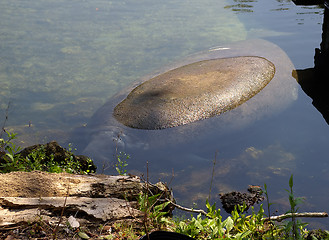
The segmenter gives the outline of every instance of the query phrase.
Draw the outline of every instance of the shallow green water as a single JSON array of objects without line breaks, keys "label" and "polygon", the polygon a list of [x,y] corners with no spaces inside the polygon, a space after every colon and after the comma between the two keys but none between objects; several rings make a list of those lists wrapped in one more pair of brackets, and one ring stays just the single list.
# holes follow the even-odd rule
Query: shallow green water
[{"label": "shallow green water", "polygon": [[31,122],[36,129],[53,128],[66,129],[85,123],[92,114],[102,103],[129,83],[179,58],[214,45],[243,39],[247,36],[243,25],[232,12],[222,10],[226,2],[208,1],[201,2],[197,1],[130,1],[61,1],[41,0],[32,2],[20,1],[1,2],[0,14],[1,26],[0,45],[1,53],[0,76],[1,86],[0,95],[1,109],[5,110],[9,101],[11,102],[9,121],[9,125],[22,125]]}]

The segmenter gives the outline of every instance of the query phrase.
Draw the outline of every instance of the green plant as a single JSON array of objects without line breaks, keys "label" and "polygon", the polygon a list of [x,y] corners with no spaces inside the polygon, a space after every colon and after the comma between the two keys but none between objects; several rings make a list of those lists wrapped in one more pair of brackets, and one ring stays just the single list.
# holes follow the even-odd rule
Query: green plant
[{"label": "green plant", "polygon": [[[265,195],[267,203],[268,218],[271,219],[271,217],[270,206],[274,204],[270,202],[268,193],[267,186],[268,185],[264,184],[264,188],[263,192]],[[273,228],[273,224],[269,219],[268,224],[270,229],[269,230],[271,234],[271,239],[274,239]]]},{"label": "green plant", "polygon": [[72,147],[74,146],[70,143],[68,145],[68,156],[66,156],[65,160],[61,162],[59,166],[64,170],[61,171],[64,171],[68,173],[79,174],[88,174],[95,171],[89,169],[91,169],[92,168],[93,162],[90,158],[87,158],[86,161],[87,166],[83,171],[81,162],[77,161],[75,157],[74,156],[74,151],[78,150],[77,149]]},{"label": "green plant", "polygon": [[27,157],[23,158],[20,159],[20,163],[25,166],[23,167],[25,171],[32,171],[37,170],[42,171],[57,172],[61,172],[61,168],[58,165],[54,164],[54,158],[52,154],[49,159],[49,157],[47,157],[46,152],[44,146],[42,146],[37,149],[31,152]]},{"label": "green plant", "polygon": [[126,160],[130,159],[130,155],[123,152],[119,152],[116,156],[116,160],[115,167],[116,170],[119,175],[126,175],[127,173],[126,166],[127,168],[128,164]]},{"label": "green plant", "polygon": [[206,205],[207,209],[207,213],[205,217],[200,214],[195,217],[191,216],[191,219],[186,221],[180,221],[176,223],[176,231],[194,238],[199,239],[238,239],[249,238],[256,239],[262,234],[266,231],[264,221],[264,211],[261,204],[260,210],[256,213],[253,208],[252,214],[248,216],[242,213],[245,209],[246,205],[236,207],[232,212],[231,216],[227,217],[223,222],[222,217],[220,213],[220,209],[216,209],[215,203],[211,206],[207,200]]},{"label": "green plant", "polygon": [[[128,240],[133,239],[137,239],[139,238],[137,234],[136,229],[134,229],[134,226],[130,223],[114,223],[111,228],[111,233],[103,239],[126,239]],[[141,235],[140,233],[139,235]]]},{"label": "green plant", "polygon": [[7,173],[13,171],[32,171],[36,170],[57,173],[64,172],[78,174],[87,174],[91,172],[92,160],[90,159],[86,159],[87,169],[82,169],[81,162],[77,161],[73,154],[73,149],[71,144],[69,144],[69,149],[65,159],[59,162],[57,160],[56,162],[53,154],[47,155],[46,150],[44,144],[36,148],[32,151],[25,157],[22,157],[18,152],[22,149],[16,145],[11,141],[17,138],[17,134],[4,131],[8,134],[6,139],[0,138],[0,172]]},{"label": "green plant", "polygon": [[[208,201],[206,203],[207,213],[200,214],[195,217],[192,215],[190,220],[176,221],[176,227],[175,231],[187,235],[196,239],[276,239],[302,239],[307,232],[305,228],[306,224],[301,222],[294,217],[293,217],[291,221],[284,224],[283,225],[275,224],[264,214],[263,204],[261,204],[257,213],[252,206],[252,213],[248,215],[244,212],[247,208],[246,204],[236,206],[229,217],[227,217],[223,222],[220,213],[220,209],[216,209],[215,205],[210,205]],[[297,213],[298,208],[297,206],[302,202],[302,198],[296,198],[293,193],[293,180],[291,175],[289,182],[289,200],[291,208],[287,213]],[[265,193],[268,203],[267,207],[270,215],[270,205],[266,184],[265,187]]]},{"label": "green plant", "polygon": [[152,229],[156,228],[157,229],[161,229],[162,227],[163,226],[167,224],[171,224],[171,222],[168,218],[164,217],[169,213],[165,210],[170,203],[171,202],[167,201],[160,203],[159,200],[161,196],[162,195],[158,194],[150,196],[146,193],[140,193],[138,197],[139,210],[140,210],[145,213],[144,214],[146,218],[147,223],[144,224],[148,225],[148,227]]},{"label": "green plant", "polygon": [[[17,138],[17,134],[8,132],[3,129],[0,136],[0,171],[5,173],[7,172],[14,171],[18,171],[15,169],[22,170],[23,168],[19,162],[19,154],[17,154],[21,149],[20,147],[15,145],[12,141]],[[7,135],[8,136],[5,138],[1,138],[4,131]]]},{"label": "green plant", "polygon": [[300,197],[295,197],[293,191],[293,174],[292,174],[289,180],[289,190],[285,189],[289,194],[290,211],[286,212],[292,214],[292,216],[291,221],[290,221],[285,224],[285,228],[286,236],[293,239],[301,239],[301,232],[303,232],[303,228],[308,224],[302,222],[293,215],[297,213],[299,207],[296,207],[300,204],[303,203],[304,199]]}]

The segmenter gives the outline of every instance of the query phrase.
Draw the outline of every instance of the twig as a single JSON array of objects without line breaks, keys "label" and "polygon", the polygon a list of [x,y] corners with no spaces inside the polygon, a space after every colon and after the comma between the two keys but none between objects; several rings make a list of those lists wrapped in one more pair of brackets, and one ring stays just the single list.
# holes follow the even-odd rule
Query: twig
[{"label": "twig", "polygon": [[1,131],[0,134],[0,139],[2,136],[3,132],[5,132],[5,127],[8,120],[8,114],[11,102],[9,100],[5,113],[5,119],[2,125]]},{"label": "twig", "polygon": [[[279,222],[285,219],[290,218],[294,215],[294,217],[318,217],[316,218],[328,217],[328,213],[324,212],[305,212],[301,213],[293,213],[295,214],[289,213],[276,216],[273,216],[269,218],[263,218],[263,220],[267,221],[271,220],[272,221],[277,221]],[[207,214],[204,210],[200,209],[192,209],[184,207],[181,206],[175,203],[168,199],[165,200],[169,202],[172,204],[172,205],[181,210],[194,213],[200,213],[205,216],[207,216]]]},{"label": "twig", "polygon": [[69,196],[70,182],[68,182],[68,184],[67,193],[65,197],[64,202],[62,209],[60,218],[57,225],[53,231],[53,239],[56,239],[57,232],[60,225],[62,221],[64,213],[65,207],[66,209],[66,204],[68,196]]},{"label": "twig", "polygon": [[215,166],[218,152],[218,150],[216,150],[215,155],[215,157],[213,163],[212,175],[211,180],[209,191],[208,201],[210,201],[212,187],[214,175],[215,170]]},{"label": "twig", "polygon": [[181,206],[175,203],[168,199],[165,200],[171,203],[169,204],[171,204],[177,208],[184,211],[195,213],[200,213],[205,216],[207,216],[207,214],[204,210],[200,209],[192,209],[184,207]]},{"label": "twig", "polygon": [[[146,203],[146,208],[144,214],[143,225],[144,223],[144,229],[148,240],[150,240],[150,238],[149,233],[147,228],[148,220],[148,215],[147,210],[148,206],[149,202],[148,204],[148,198],[145,203]],[[148,195],[149,187],[149,176],[148,161],[146,163],[147,167],[147,171],[146,186],[146,192]],[[146,197],[148,196],[147,194]]]},{"label": "twig", "polygon": [[172,167],[172,175],[170,180],[168,184],[167,185],[169,190],[169,187],[171,184],[175,176],[174,175],[174,170]]},{"label": "twig", "polygon": [[295,217],[315,217],[317,218],[328,217],[328,213],[324,212],[304,212],[302,213],[289,213],[276,216],[272,216],[269,218],[264,218],[265,221],[269,221],[269,220],[273,221],[277,221],[279,222],[285,219]]}]

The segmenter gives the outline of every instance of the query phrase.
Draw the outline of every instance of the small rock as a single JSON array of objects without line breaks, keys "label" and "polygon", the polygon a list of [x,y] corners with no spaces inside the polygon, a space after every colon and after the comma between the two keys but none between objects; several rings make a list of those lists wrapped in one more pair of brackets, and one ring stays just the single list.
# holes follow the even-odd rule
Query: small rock
[{"label": "small rock", "polygon": [[249,193],[243,193],[234,191],[229,193],[221,194],[220,193],[220,198],[224,209],[227,213],[231,213],[234,210],[235,206],[239,205],[242,206],[244,202],[246,205],[246,209],[243,211],[246,211],[252,206],[256,203],[258,203],[264,200],[264,198],[262,195],[262,190],[259,186],[255,186],[249,185],[248,189]]},{"label": "small rock", "polygon": [[71,215],[68,219],[68,221],[69,225],[73,228],[77,228],[81,226],[80,225],[78,221],[72,216]]}]

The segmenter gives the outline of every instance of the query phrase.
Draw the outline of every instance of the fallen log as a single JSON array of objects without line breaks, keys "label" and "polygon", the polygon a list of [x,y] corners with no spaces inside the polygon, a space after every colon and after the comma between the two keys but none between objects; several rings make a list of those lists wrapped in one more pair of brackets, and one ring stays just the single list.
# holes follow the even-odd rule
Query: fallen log
[{"label": "fallen log", "polygon": [[131,220],[142,219],[143,213],[138,208],[136,200],[139,194],[144,193],[148,190],[148,194],[160,194],[162,199],[171,198],[171,193],[165,185],[160,183],[155,185],[142,183],[139,177],[133,176],[84,175],[75,175],[63,173],[58,174],[36,171],[32,172],[14,172],[6,174],[0,174],[0,226],[6,226],[18,223],[24,221],[29,223],[41,218],[51,222],[57,222],[63,211],[65,219],[70,216],[74,216],[82,221],[93,222],[107,222],[130,219]]}]

